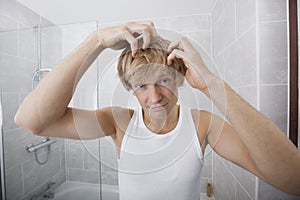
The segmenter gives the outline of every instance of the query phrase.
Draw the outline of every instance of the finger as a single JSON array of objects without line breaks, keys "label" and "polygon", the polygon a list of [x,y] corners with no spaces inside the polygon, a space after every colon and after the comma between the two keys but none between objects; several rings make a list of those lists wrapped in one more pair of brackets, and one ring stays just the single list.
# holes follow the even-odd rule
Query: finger
[{"label": "finger", "polygon": [[151,39],[153,39],[157,37],[158,35],[153,22],[149,21],[151,22],[142,22],[142,23],[145,27],[146,30],[149,31],[150,35],[151,35]]},{"label": "finger", "polygon": [[184,52],[180,50],[176,49],[175,49],[168,55],[167,60],[167,65],[171,65],[172,64],[174,59],[177,58],[182,59],[184,62]]},{"label": "finger", "polygon": [[133,57],[135,56],[138,49],[138,41],[129,31],[125,31],[127,32],[124,32],[124,38],[130,45],[132,51],[132,55]]},{"label": "finger", "polygon": [[148,48],[153,39],[157,37],[157,35],[156,31],[152,22],[140,23],[136,23],[132,22],[127,24],[127,29],[134,35],[137,33],[139,37],[143,37],[143,44],[142,48],[144,49]]},{"label": "finger", "polygon": [[158,37],[158,36],[154,27],[149,27],[145,29],[144,28],[143,35],[143,48],[144,50],[149,47],[151,43],[154,39]]},{"label": "finger", "polygon": [[179,49],[183,51],[189,51],[194,50],[194,48],[190,42],[187,37],[186,38],[185,36],[180,39],[176,41],[171,42],[168,48],[167,52],[170,53],[171,51],[175,49]]},{"label": "finger", "polygon": [[194,48],[192,44],[187,37],[186,38],[185,36],[181,38],[179,42],[179,48],[186,49],[184,50],[188,51],[194,50]]},{"label": "finger", "polygon": [[170,53],[175,49],[179,47],[179,40],[175,41],[174,41],[169,44],[167,51],[167,53]]},{"label": "finger", "polygon": [[149,46],[151,42],[151,38],[152,40],[151,36],[151,32],[150,34],[149,30],[144,30],[143,35],[143,47],[142,47],[144,50],[149,47]]}]

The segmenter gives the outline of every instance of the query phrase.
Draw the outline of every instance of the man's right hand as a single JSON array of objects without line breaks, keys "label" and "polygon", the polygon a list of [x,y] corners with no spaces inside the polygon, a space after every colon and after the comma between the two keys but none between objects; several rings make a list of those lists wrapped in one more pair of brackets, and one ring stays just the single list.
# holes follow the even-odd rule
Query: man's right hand
[{"label": "man's right hand", "polygon": [[145,49],[148,48],[152,40],[156,38],[157,36],[156,29],[155,31],[154,24],[151,22],[131,22],[124,25],[116,26],[102,29],[95,32],[92,34],[96,34],[101,47],[106,48],[110,48],[116,50],[122,49],[124,48],[129,44],[131,48],[132,52],[133,57],[138,49],[138,38],[142,37],[143,39],[143,47],[141,48]]}]

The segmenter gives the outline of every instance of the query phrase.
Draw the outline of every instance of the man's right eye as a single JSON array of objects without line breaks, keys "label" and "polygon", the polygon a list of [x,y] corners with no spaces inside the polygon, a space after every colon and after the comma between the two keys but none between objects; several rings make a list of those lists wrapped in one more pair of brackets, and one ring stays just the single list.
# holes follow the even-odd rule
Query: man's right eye
[{"label": "man's right eye", "polygon": [[141,89],[145,88],[146,84],[137,84],[136,86],[135,84],[135,89]]}]

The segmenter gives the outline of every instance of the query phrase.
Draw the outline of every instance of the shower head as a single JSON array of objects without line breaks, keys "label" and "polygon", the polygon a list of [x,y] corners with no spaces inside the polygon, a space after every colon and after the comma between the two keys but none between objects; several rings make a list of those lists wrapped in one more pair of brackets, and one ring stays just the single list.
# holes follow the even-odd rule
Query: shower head
[{"label": "shower head", "polygon": [[52,70],[53,69],[45,68],[41,68],[43,69],[38,69],[34,72],[32,80],[32,91],[38,83],[43,79],[41,78],[44,78],[46,74]]}]

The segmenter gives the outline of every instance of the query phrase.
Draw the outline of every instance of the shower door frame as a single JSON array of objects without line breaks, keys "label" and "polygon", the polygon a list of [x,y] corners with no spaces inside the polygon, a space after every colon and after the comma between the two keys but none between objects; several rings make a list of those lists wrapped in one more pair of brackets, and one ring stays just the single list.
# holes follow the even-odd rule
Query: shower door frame
[{"label": "shower door frame", "polygon": [[298,28],[297,5],[297,0],[289,0],[289,8],[288,6],[289,14],[289,53],[290,51],[289,60],[290,70],[289,77],[290,75],[289,90],[289,106],[290,104],[289,111],[289,137],[291,141],[295,144],[295,146],[299,148],[298,139],[299,135],[298,134],[298,100]]},{"label": "shower door frame", "polygon": [[2,103],[2,95],[1,84],[0,86],[0,198],[4,200],[5,200],[5,190],[4,167],[4,162],[3,157],[4,159],[3,150],[3,120]]}]

